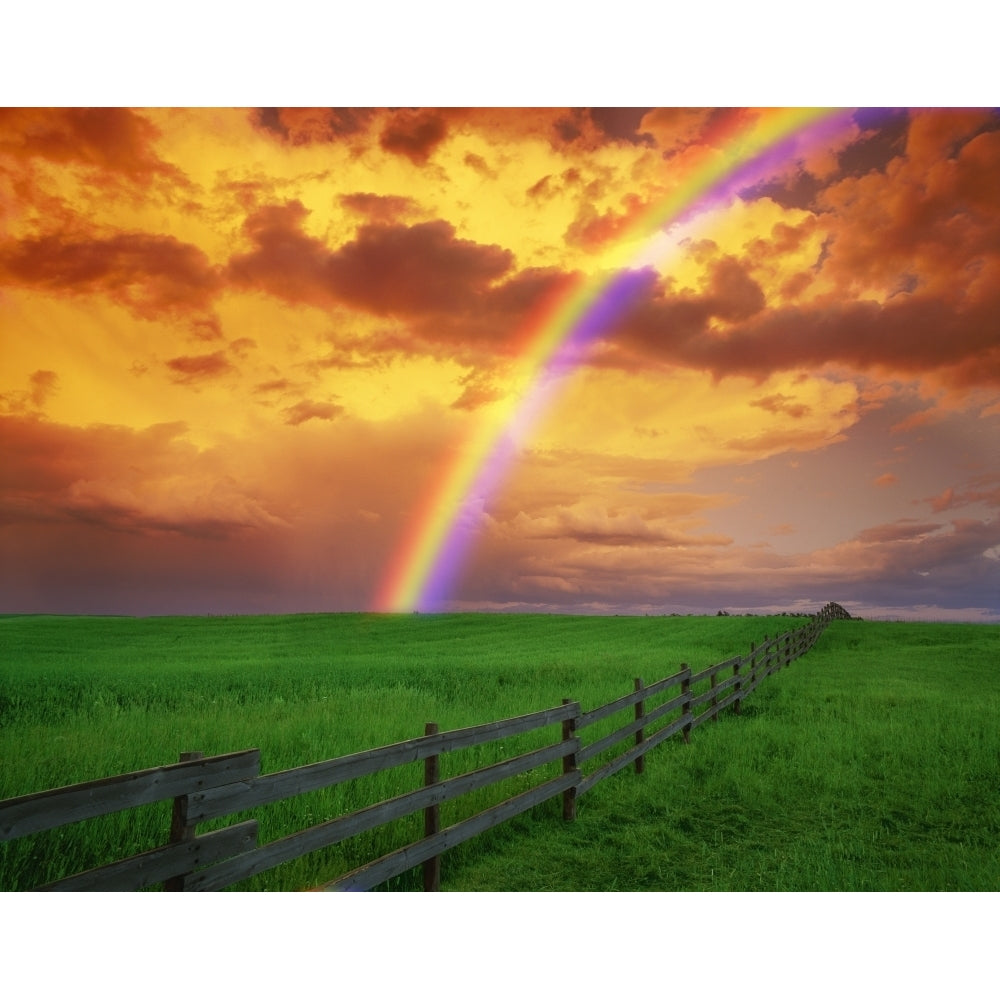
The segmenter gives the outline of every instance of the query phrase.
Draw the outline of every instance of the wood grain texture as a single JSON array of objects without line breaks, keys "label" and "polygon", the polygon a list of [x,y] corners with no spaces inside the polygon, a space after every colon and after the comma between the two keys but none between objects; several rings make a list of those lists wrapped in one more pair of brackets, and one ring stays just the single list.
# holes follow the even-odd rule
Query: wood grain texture
[{"label": "wood grain texture", "polygon": [[248,820],[238,824],[175,844],[171,844],[38,887],[37,891],[136,891],[165,881],[172,876],[192,871],[199,866],[211,864],[252,849],[257,845],[258,825],[257,820]]},{"label": "wood grain texture", "polygon": [[251,777],[259,772],[260,750],[253,749],[127,773],[0,801],[0,841],[7,840],[141,805],[169,799]]}]

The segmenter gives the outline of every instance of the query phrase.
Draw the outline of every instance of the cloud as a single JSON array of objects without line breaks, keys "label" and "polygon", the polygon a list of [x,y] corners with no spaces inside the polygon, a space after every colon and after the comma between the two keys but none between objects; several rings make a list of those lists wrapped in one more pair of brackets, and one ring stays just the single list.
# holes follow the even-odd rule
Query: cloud
[{"label": "cloud", "polygon": [[795,403],[795,397],[786,395],[782,393],[775,393],[750,402],[749,405],[757,407],[774,414],[784,414],[795,419],[799,419],[809,414],[810,408],[807,404]]},{"label": "cloud", "polygon": [[309,420],[316,419],[326,421],[332,420],[345,412],[344,407],[336,404],[318,402],[311,400],[304,400],[283,410],[285,417],[285,423],[293,426],[297,426]]},{"label": "cloud", "polygon": [[942,525],[935,522],[920,522],[913,519],[902,519],[897,521],[862,530],[855,536],[855,540],[865,544],[880,543],[893,543],[903,541],[909,542],[922,540],[941,529]]},{"label": "cloud", "polygon": [[139,429],[111,426],[73,427],[36,418],[0,416],[0,605],[8,610],[61,610],[141,614],[357,610],[367,607],[394,545],[410,527],[412,491],[399,489],[401,481],[425,490],[449,441],[437,418],[425,413],[375,424],[348,418],[312,421],[308,431],[281,423],[257,425],[259,434],[223,438],[213,448],[193,445],[188,426],[178,422]]},{"label": "cloud", "polygon": [[685,609],[706,612],[714,608],[807,605],[818,607],[831,597],[861,608],[890,592],[906,603],[958,609],[982,607],[982,595],[1000,584],[1000,561],[991,555],[1000,539],[1000,523],[968,519],[945,525],[911,522],[878,526],[836,546],[795,555],[780,555],[767,548],[724,544],[670,548],[666,559],[662,547],[632,538],[634,544],[604,545],[578,539],[515,537],[493,533],[486,537],[462,584],[467,601],[487,600],[531,609],[588,608],[596,612],[657,613]]},{"label": "cloud", "polygon": [[272,137],[293,146],[335,142],[356,137],[365,133],[377,112],[373,109],[343,108],[262,108],[251,111],[250,120],[254,126]]},{"label": "cloud", "polygon": [[940,513],[976,503],[982,503],[992,507],[1000,507],[1000,476],[992,473],[974,478],[969,484],[969,488],[958,490],[950,485],[939,495],[926,499],[934,513]]},{"label": "cloud", "polygon": [[31,388],[30,397],[32,404],[37,408],[41,408],[52,393],[56,391],[58,384],[58,377],[55,372],[47,370],[37,370],[30,375],[29,380]]},{"label": "cloud", "polygon": [[463,389],[461,394],[451,405],[452,409],[472,411],[487,403],[503,398],[505,392],[482,373],[474,370],[460,380]]},{"label": "cloud", "polygon": [[214,333],[214,317],[205,316],[220,288],[219,275],[203,251],[174,237],[140,233],[122,233],[108,237],[74,238],[69,236],[51,235],[0,244],[0,284],[71,295],[102,294],[128,309],[134,315],[147,321],[165,316],[193,318],[204,335],[206,322],[210,335]]},{"label": "cloud", "polygon": [[899,479],[895,474],[886,472],[875,479],[873,481],[875,485],[881,488],[892,487],[898,485]]},{"label": "cloud", "polygon": [[171,372],[174,381],[183,384],[190,384],[201,381],[217,378],[235,371],[234,367],[221,350],[210,354],[191,356],[183,356],[170,359],[166,362],[166,366]]},{"label": "cloud", "polygon": [[41,410],[48,399],[58,391],[59,380],[56,372],[39,368],[28,377],[28,390],[15,390],[0,394],[0,412],[19,414]]},{"label": "cloud", "polygon": [[497,172],[491,168],[486,160],[478,154],[474,153],[467,153],[463,159],[464,164],[485,178],[492,180],[496,180],[499,176]]},{"label": "cloud", "polygon": [[703,135],[712,120],[718,117],[718,110],[707,108],[654,108],[644,115],[640,127],[655,138],[657,144],[665,156],[672,154],[691,145]]},{"label": "cloud", "polygon": [[542,540],[557,540],[563,545],[578,543],[617,547],[647,546],[677,548],[725,546],[733,543],[730,537],[717,534],[695,536],[668,528],[662,521],[658,523],[641,516],[638,511],[611,513],[602,508],[583,503],[568,507],[561,507],[548,516],[531,518],[521,512],[511,525],[522,538]]},{"label": "cloud", "polygon": [[468,308],[491,283],[508,272],[514,262],[510,251],[457,238],[453,226],[442,220],[409,226],[380,224],[362,225],[355,239],[332,251],[316,238],[306,235],[301,229],[308,212],[299,200],[280,206],[266,206],[248,217],[243,230],[256,246],[252,252],[232,257],[227,273],[234,283],[266,291],[291,302],[326,305],[336,302],[360,308],[376,315],[408,315]]},{"label": "cloud", "polygon": [[186,184],[182,170],[158,158],[153,146],[160,134],[158,129],[138,112],[123,108],[0,108],[0,154],[21,161],[44,160],[54,163],[90,168],[122,177],[139,184],[148,184],[153,178],[165,178],[176,184]]},{"label": "cloud", "polygon": [[199,451],[185,440],[186,426],[180,423],[157,425],[141,431],[109,426],[74,428],[34,418],[1,417],[3,474],[0,478],[0,524],[11,526],[36,522],[84,523],[107,530],[126,533],[175,532],[197,537],[223,537],[241,529],[280,526],[285,522],[240,488],[220,470],[219,455]]},{"label": "cloud", "polygon": [[379,141],[381,147],[385,150],[405,157],[418,166],[425,164],[436,147],[443,141],[447,134],[447,125],[443,116],[433,111],[423,110],[401,110],[394,113],[383,129]]},{"label": "cloud", "polygon": [[392,223],[416,214],[419,210],[419,206],[413,198],[395,195],[381,195],[370,193],[355,192],[341,195],[338,200],[344,208],[366,217],[369,221],[377,223]]},{"label": "cloud", "polygon": [[391,226],[363,226],[356,240],[342,247],[329,258],[328,272],[339,299],[381,315],[393,313],[407,314],[468,308],[476,296],[509,271],[513,263],[511,252],[495,245],[485,246],[456,238],[454,228],[445,221],[433,221],[409,227]]},{"label": "cloud", "polygon": [[[582,201],[577,214],[565,233],[566,242],[591,252],[619,240],[640,220],[649,212],[649,205],[635,194],[627,193],[621,197],[622,211],[610,209],[600,213],[589,201]],[[546,192],[546,185],[534,185],[529,191],[529,196],[535,197]]]},{"label": "cloud", "polygon": [[[745,316],[757,304],[755,295],[731,288],[737,296],[727,301],[727,289],[710,289],[706,294],[674,296],[662,293],[638,305],[601,356],[602,363],[618,363],[634,369],[658,361],[710,372],[717,378],[739,374],[760,378],[777,371],[817,368],[830,363],[863,372],[892,371],[914,376],[933,373],[942,383],[959,388],[1000,386],[1000,334],[993,319],[1000,304],[1000,292],[990,304],[959,311],[938,300],[894,299],[882,305],[869,301],[775,309]],[[715,317],[738,321],[721,337],[711,335],[709,323]]]},{"label": "cloud", "polygon": [[294,388],[294,384],[288,378],[279,378],[260,383],[253,387],[252,391],[256,394],[266,395],[272,393],[279,393],[286,392]]}]

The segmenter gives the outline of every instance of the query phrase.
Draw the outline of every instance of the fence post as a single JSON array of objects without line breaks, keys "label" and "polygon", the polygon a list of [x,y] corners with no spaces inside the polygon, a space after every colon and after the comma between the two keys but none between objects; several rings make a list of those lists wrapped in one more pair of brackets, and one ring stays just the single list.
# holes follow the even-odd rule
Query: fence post
[{"label": "fence post", "polygon": [[[573,821],[576,817],[576,786],[571,786],[563,791],[563,821]],[[576,716],[563,720],[562,726],[562,740],[566,741],[574,738],[576,727]],[[576,752],[563,756],[563,774],[568,774],[576,771],[578,766]],[[571,699],[563,699],[561,704],[566,705],[571,703]]]},{"label": "fence post", "polygon": [[[424,891],[440,891],[440,856],[436,855],[423,862],[422,867]],[[424,836],[429,838],[440,831],[440,806],[436,803],[424,808]],[[425,758],[424,777],[424,787],[431,786],[439,781],[439,755],[434,754]],[[435,735],[440,731],[436,722],[427,722],[425,726],[425,736]]]},{"label": "fence post", "polygon": [[[681,715],[683,716],[690,713],[691,709],[690,678],[690,669],[687,663],[681,663],[681,669],[688,674],[681,682],[681,696],[685,699],[681,705]],[[686,744],[690,742],[691,722],[682,727],[682,731],[683,739]]]},{"label": "fence post", "polygon": [[[635,720],[638,721],[642,720],[644,716],[644,699],[635,703]],[[639,755],[635,761],[635,773],[640,774],[644,772],[644,755]],[[644,736],[643,729],[641,728],[636,731],[635,738],[635,745],[640,746],[643,742]],[[641,677],[634,678],[634,689],[637,693],[643,689],[643,683]]]},{"label": "fence post", "polygon": [[[189,797],[185,794],[174,798],[173,802],[169,843],[172,844],[185,842],[194,838],[196,831],[197,824],[189,825],[186,821],[186,817]],[[163,886],[164,891],[184,891],[186,873],[174,876],[164,881]],[[179,758],[180,762],[203,759],[204,754],[200,751],[181,752]]]},{"label": "fence post", "polygon": [[713,712],[711,717],[713,722],[718,722],[718,714],[717,710],[718,698],[716,691],[717,683],[717,672],[713,671],[710,675],[710,689],[712,693],[711,702],[710,702]]},{"label": "fence post", "polygon": [[733,666],[733,674],[737,679],[734,686],[734,696],[733,713],[737,715],[741,714],[741,696],[742,682],[740,679],[741,660],[737,659]]},{"label": "fence post", "polygon": [[789,633],[785,635],[784,647],[784,665],[787,666],[792,662],[791,651],[791,635]]}]

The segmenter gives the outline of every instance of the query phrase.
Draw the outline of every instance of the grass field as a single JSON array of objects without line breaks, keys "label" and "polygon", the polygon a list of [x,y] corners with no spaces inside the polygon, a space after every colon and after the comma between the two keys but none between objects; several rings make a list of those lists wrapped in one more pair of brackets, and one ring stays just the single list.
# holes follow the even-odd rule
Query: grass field
[{"label": "grass field", "polygon": [[[576,823],[563,824],[555,801],[443,856],[444,890],[1000,890],[1000,690],[995,682],[1000,626],[833,622],[812,652],[754,691],[741,714],[697,728],[688,747],[674,741],[650,753],[644,775],[621,771],[580,798]],[[259,746],[265,773],[418,736],[428,720],[450,729],[534,711],[573,697],[587,711],[629,691],[636,675],[650,681],[674,673],[683,660],[696,669],[748,650],[749,643],[802,624],[792,618],[603,618],[483,615],[308,615],[254,618],[1,618],[0,639],[6,662],[0,684],[0,798],[174,761],[183,749],[215,754]],[[0,890],[22,889],[107,861],[110,843],[119,856],[163,843],[170,812],[165,803],[0,845]],[[394,782],[420,780],[402,769],[385,776],[257,809],[262,843],[399,791]],[[316,885],[418,835],[419,816],[411,823],[303,858],[240,884],[239,889],[291,890]],[[393,880],[390,889],[417,888],[417,874]]]}]

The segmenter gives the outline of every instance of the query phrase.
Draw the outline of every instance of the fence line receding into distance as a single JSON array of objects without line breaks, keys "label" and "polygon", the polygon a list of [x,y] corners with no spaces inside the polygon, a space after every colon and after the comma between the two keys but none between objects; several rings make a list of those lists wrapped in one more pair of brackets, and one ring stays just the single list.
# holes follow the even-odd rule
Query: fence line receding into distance
[{"label": "fence line receding into distance", "polygon": [[[574,820],[577,798],[630,764],[641,773],[647,753],[678,733],[686,743],[693,729],[730,708],[738,714],[744,699],[767,677],[809,651],[832,620],[851,617],[840,605],[831,602],[801,627],[752,646],[749,652],[695,672],[684,663],[678,673],[649,684],[636,677],[633,691],[585,713],[575,701],[521,716],[445,732],[429,722],[422,737],[270,774],[260,774],[260,751],[253,749],[205,758],[198,752],[184,753],[180,762],[0,801],[0,842],[159,801],[172,800],[170,832],[163,846],[37,887],[41,890],[137,890],[163,883],[165,890],[220,890],[278,865],[421,812],[425,836],[369,861],[321,888],[328,890],[367,890],[421,865],[425,890],[438,889],[442,853],[555,797],[561,797],[563,819]],[[423,760],[423,785],[262,845],[258,841],[258,820],[250,819],[199,835],[199,824]],[[528,734],[541,746],[441,779],[441,758],[449,752],[491,744]],[[441,829],[440,804],[517,777],[525,786],[511,796]],[[595,735],[585,743],[580,736],[586,730]],[[614,720],[624,712],[631,716],[624,723]],[[558,725],[558,736],[544,734]]]}]

